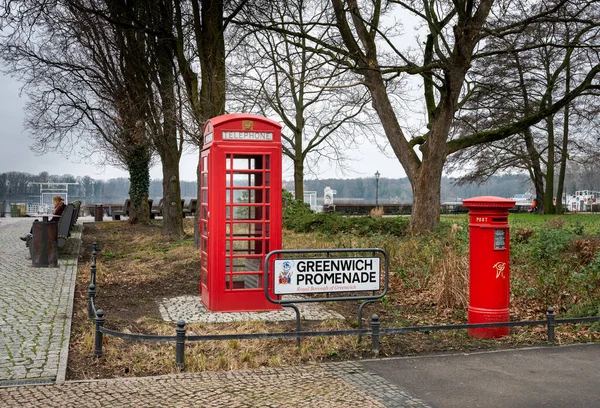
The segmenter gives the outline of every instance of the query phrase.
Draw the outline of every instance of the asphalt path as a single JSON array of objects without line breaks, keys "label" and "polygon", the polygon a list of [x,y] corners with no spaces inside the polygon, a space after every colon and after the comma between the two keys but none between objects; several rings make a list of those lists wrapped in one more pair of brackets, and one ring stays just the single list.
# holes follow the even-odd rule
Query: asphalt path
[{"label": "asphalt path", "polygon": [[382,359],[361,362],[362,366],[395,384],[400,385],[412,395],[440,408],[504,407],[517,408],[577,408],[600,407],[600,344],[592,344],[557,346],[475,353]]}]

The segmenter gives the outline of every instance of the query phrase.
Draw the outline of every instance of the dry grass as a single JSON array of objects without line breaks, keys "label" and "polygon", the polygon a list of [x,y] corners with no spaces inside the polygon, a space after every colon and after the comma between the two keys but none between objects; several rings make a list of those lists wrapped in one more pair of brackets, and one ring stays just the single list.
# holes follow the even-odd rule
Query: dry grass
[{"label": "dry grass", "polygon": [[454,224],[450,233],[447,239],[443,244],[443,256],[435,261],[436,279],[434,287],[434,298],[439,308],[467,310],[469,297],[469,260],[467,254],[461,254],[458,246],[457,235],[461,227]]},{"label": "dry grass", "polygon": [[384,211],[383,207],[377,207],[370,210],[370,217],[373,218],[380,218],[383,216],[384,212]]},{"label": "dry grass", "polygon": [[[174,336],[176,325],[162,321],[156,304],[164,297],[198,294],[198,254],[193,245],[193,219],[185,222],[186,239],[173,241],[161,235],[158,222],[148,226],[131,226],[125,223],[105,222],[86,227],[83,236],[85,253],[79,262],[73,326],[69,353],[68,378],[72,380],[103,377],[156,375],[176,372],[174,344],[126,341],[105,336],[103,359],[93,359],[94,326],[87,316],[86,295],[89,282],[89,254],[92,242],[97,240],[102,249],[102,255],[98,257],[98,288],[97,307],[106,310],[106,327],[126,332]],[[330,238],[319,234],[300,234],[286,231],[283,237],[283,248],[355,248],[378,247],[386,250],[390,258],[390,289],[382,303],[367,306],[365,317],[375,312],[380,316],[383,327],[460,323],[465,322],[468,291],[468,258],[459,248],[460,229],[456,225],[450,234],[439,241],[421,237],[398,238],[385,236],[359,237],[343,233]],[[231,341],[186,342],[185,371],[226,370],[294,365],[327,360],[354,359],[371,356],[370,338],[359,344],[355,336],[304,338],[299,349],[294,339],[266,339]],[[418,333],[382,337],[380,346],[382,356],[497,347],[511,347],[544,343],[545,328],[512,329],[512,336],[494,341],[469,339],[465,331]],[[240,322],[233,324],[205,324],[191,323],[186,326],[188,335],[238,333],[292,332],[295,323]],[[346,317],[346,321],[302,322],[302,330],[342,330],[356,327],[357,302],[334,302],[325,304]],[[600,335],[588,327],[578,330],[557,329],[558,343],[599,339]],[[511,314],[517,318],[540,319],[535,306],[517,298],[511,307]],[[586,256],[588,244],[581,243],[580,253]]]}]

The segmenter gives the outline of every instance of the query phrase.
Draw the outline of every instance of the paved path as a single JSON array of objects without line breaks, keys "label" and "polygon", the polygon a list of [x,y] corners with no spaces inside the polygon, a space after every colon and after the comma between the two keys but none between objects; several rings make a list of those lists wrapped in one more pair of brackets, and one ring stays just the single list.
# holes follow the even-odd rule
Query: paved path
[{"label": "paved path", "polygon": [[600,383],[600,343],[541,347],[487,352],[396,358],[366,361],[360,363],[363,368],[380,375],[393,383],[400,383],[413,394],[441,408],[494,407],[527,408],[596,408],[600,406],[598,391]]},{"label": "paved path", "polygon": [[[72,311],[72,305],[76,271],[77,259],[59,258],[59,268],[33,268],[28,250],[19,237],[29,231],[33,218],[0,218],[0,386],[16,383],[24,383],[63,382],[65,377]],[[76,232],[73,237],[78,238]]]},{"label": "paved path", "polygon": [[222,372],[209,372],[152,377],[76,382],[67,382],[61,385],[0,388],[0,400],[5,407],[147,407],[213,407],[222,408],[245,407],[310,407],[337,408],[430,407],[424,403],[413,398],[401,388],[362,368],[356,363],[333,363],[284,368]]}]

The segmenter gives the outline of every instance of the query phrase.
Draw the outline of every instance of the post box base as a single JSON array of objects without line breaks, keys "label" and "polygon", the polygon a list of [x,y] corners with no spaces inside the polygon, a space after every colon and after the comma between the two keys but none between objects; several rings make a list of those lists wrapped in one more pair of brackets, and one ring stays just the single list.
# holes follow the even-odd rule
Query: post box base
[{"label": "post box base", "polygon": [[[485,323],[508,322],[510,321],[510,312],[508,308],[504,309],[490,309],[478,308],[469,306],[468,313],[468,323],[471,324]],[[468,334],[470,337],[486,339],[487,338],[500,338],[509,335],[510,329],[509,327],[499,327],[497,328],[485,328],[469,329]]]}]

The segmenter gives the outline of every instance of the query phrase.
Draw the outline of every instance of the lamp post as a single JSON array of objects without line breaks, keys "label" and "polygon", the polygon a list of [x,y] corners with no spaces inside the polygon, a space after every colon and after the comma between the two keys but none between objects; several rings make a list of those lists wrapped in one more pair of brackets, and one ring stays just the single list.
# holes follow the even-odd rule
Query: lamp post
[{"label": "lamp post", "polygon": [[377,169],[375,174],[376,182],[376,208],[378,208],[378,202],[379,186],[379,182],[380,174]]}]

